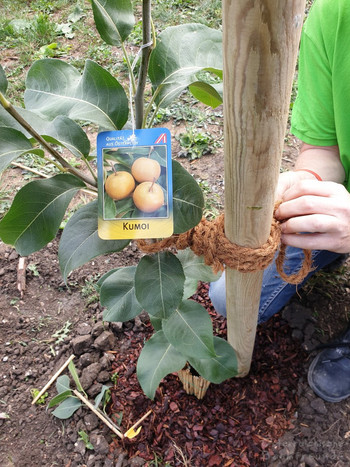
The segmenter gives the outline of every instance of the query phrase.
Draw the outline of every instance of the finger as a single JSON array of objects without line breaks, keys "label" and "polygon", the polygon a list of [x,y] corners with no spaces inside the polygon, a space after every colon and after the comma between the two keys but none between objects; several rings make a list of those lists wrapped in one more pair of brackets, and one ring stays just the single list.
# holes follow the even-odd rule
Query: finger
[{"label": "finger", "polygon": [[335,216],[339,209],[339,200],[334,198],[330,198],[322,196],[306,195],[293,199],[285,201],[280,205],[275,214],[277,218],[281,220],[293,217],[315,214],[326,214],[331,216]]},{"label": "finger", "polygon": [[333,233],[338,232],[339,228],[338,227],[339,223],[335,217],[329,215],[317,214],[311,214],[313,215],[308,215],[296,217],[291,218],[281,224],[281,230],[283,234],[318,233]]},{"label": "finger", "polygon": [[283,201],[286,201],[298,198],[299,197],[309,195],[326,197],[341,196],[345,193],[347,193],[345,188],[343,185],[333,182],[320,182],[316,180],[301,180],[294,184],[289,187],[284,193],[283,197]]},{"label": "finger", "polygon": [[312,250],[322,250],[335,251],[341,253],[343,252],[340,247],[334,243],[334,239],[332,235],[326,234],[282,234],[281,239],[282,243],[286,244],[286,245],[298,248]]}]

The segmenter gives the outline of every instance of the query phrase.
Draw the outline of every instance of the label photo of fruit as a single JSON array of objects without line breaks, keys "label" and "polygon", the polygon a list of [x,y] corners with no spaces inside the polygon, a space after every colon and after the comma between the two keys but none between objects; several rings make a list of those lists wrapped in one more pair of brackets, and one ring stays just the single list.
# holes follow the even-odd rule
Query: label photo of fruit
[{"label": "label photo of fruit", "polygon": [[[137,232],[133,238],[153,238],[153,230],[160,230],[159,222],[163,222],[169,232],[168,224],[173,224],[172,215],[172,191],[170,135],[166,129],[149,129],[147,130],[136,130],[131,135],[129,130],[103,132],[99,134],[97,145],[99,200],[99,233],[104,229],[100,225],[104,225],[103,221],[108,222],[107,233],[108,238],[128,238],[123,235],[131,235],[125,232],[120,233],[120,230],[133,231]],[[137,141],[130,139],[134,134],[138,136]],[[128,223],[122,222],[128,219]]]}]

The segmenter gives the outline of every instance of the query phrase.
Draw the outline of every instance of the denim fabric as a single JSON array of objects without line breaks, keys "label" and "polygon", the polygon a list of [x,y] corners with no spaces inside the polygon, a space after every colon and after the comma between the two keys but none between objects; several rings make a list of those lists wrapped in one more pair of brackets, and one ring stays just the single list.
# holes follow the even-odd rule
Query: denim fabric
[{"label": "denim fabric", "polygon": [[[309,274],[302,283],[297,286],[286,282],[281,279],[276,269],[275,262],[271,263],[264,272],[260,301],[258,319],[259,323],[265,322],[272,316],[283,308],[297,291],[315,272],[323,268],[337,259],[340,255],[336,253],[323,250],[316,250],[312,252],[313,264],[314,269]],[[219,314],[226,316],[225,272],[219,280],[210,284],[209,295],[214,307]],[[297,272],[300,268],[303,257],[302,250],[292,247],[287,247],[286,252],[286,257],[284,265],[284,269],[287,274],[292,274]]]}]

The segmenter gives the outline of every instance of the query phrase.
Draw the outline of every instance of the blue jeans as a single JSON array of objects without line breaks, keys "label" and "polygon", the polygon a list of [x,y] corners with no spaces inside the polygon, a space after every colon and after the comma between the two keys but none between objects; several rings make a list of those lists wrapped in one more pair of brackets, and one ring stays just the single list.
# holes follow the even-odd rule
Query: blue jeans
[{"label": "blue jeans", "polygon": [[[323,250],[316,250],[312,252],[313,264],[314,269],[310,272],[303,282],[297,286],[286,282],[281,279],[276,269],[275,262],[271,263],[264,272],[263,278],[258,317],[258,323],[266,322],[272,316],[283,308],[297,291],[316,272],[336,260],[340,255],[336,253]],[[209,295],[214,307],[219,314],[226,316],[225,272],[223,273],[219,280],[210,284]],[[288,274],[296,273],[300,268],[303,258],[302,250],[292,247],[287,247],[286,252],[286,257],[284,265],[284,271]]]}]

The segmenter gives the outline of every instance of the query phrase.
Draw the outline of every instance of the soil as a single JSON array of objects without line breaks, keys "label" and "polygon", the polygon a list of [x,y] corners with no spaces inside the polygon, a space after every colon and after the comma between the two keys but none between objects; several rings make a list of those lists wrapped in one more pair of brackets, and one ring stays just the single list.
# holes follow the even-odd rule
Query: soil
[{"label": "soil", "polygon": [[[22,293],[17,288],[19,256],[11,247],[0,243],[0,362],[1,368],[0,391],[0,466],[42,466],[119,466],[157,465],[180,466],[346,466],[350,464],[349,441],[350,435],[349,400],[334,404],[325,402],[314,394],[307,384],[307,369],[315,353],[311,350],[320,342],[325,342],[346,328],[349,313],[347,297],[350,287],[350,278],[346,264],[338,271],[323,272],[285,307],[283,311],[258,328],[252,366],[248,377],[229,380],[219,385],[211,384],[203,400],[185,393],[177,375],[170,375],[161,383],[153,402],[145,397],[137,381],[135,367],[142,343],[153,330],[146,315],[127,323],[102,323],[102,310],[92,283],[110,268],[134,264],[141,255],[133,243],[122,253],[97,258],[72,273],[66,287],[60,274],[57,256],[59,236],[46,247],[26,259],[26,286]],[[33,389],[41,389],[72,353],[83,385],[90,399],[95,398],[104,383],[111,386],[111,401],[107,408],[108,413],[124,432],[151,409],[151,414],[143,421],[141,433],[132,440],[121,440],[87,408],[81,408],[68,420],[59,420],[51,415],[52,409],[47,410],[47,403],[56,393],[54,385],[48,389],[48,395],[42,405],[31,405]],[[196,177],[209,182],[220,196],[223,192],[223,153],[219,150],[192,162],[180,159]],[[224,337],[226,332],[226,320],[215,312],[208,297],[208,284],[200,284],[194,298],[207,308],[217,334]],[[298,142],[289,135],[283,157],[283,168],[290,167],[297,153]],[[19,169],[12,168],[7,173],[7,180],[17,180],[20,174]],[[78,433],[84,430],[94,448],[88,448]],[[214,126],[208,129],[213,132],[221,130]],[[179,150],[175,143],[174,154]]]}]

